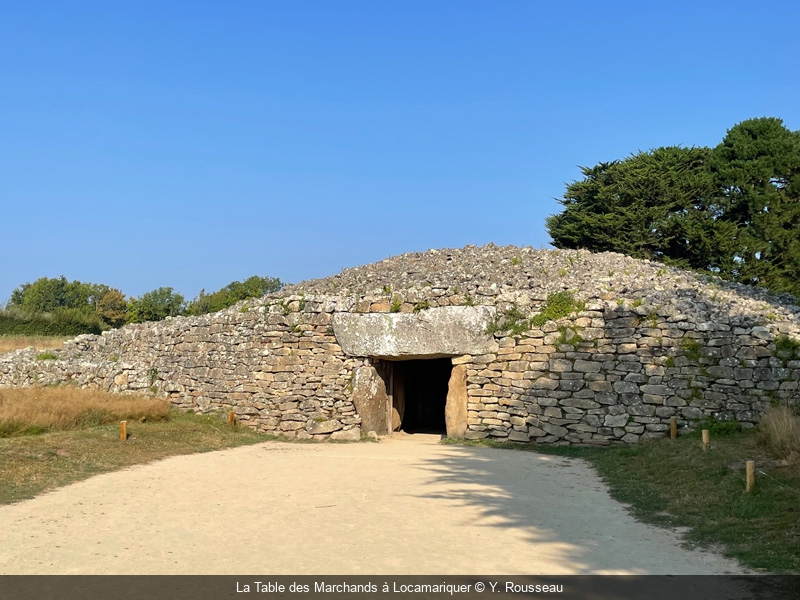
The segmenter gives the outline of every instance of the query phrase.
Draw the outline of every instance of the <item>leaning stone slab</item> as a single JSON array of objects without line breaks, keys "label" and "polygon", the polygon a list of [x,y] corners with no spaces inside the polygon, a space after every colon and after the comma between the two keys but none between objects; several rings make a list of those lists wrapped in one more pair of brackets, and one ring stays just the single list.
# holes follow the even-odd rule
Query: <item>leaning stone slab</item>
[{"label": "leaning stone slab", "polygon": [[374,367],[368,366],[358,367],[354,372],[352,401],[362,420],[362,425],[365,430],[378,432],[382,434],[389,434],[386,410],[388,399],[386,392],[386,386]]},{"label": "leaning stone slab", "polygon": [[430,358],[469,354],[480,355],[495,353],[498,349],[498,343],[484,332],[496,313],[494,307],[480,306],[452,306],[427,309],[414,313],[338,313],[334,314],[332,324],[337,341],[346,355],[382,358],[402,358],[409,359],[426,357]]}]

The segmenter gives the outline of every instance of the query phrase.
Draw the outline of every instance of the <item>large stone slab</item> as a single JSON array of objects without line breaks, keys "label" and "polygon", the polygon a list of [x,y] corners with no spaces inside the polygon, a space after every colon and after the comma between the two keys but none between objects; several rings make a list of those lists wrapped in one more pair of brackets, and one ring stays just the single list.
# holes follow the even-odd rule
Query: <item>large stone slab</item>
[{"label": "large stone slab", "polygon": [[353,380],[353,391],[352,400],[361,419],[361,426],[366,431],[373,431],[382,435],[390,433],[387,423],[388,401],[385,382],[381,378],[374,367],[368,366],[362,366],[355,370]]},{"label": "large stone slab", "polygon": [[446,432],[448,437],[453,438],[464,438],[468,425],[468,419],[467,400],[468,402],[466,367],[462,365],[453,366],[449,383],[445,411]]},{"label": "large stone slab", "polygon": [[497,343],[485,331],[489,322],[495,317],[495,307],[478,306],[474,307],[456,306],[432,308],[414,313],[334,313],[332,324],[337,341],[346,355],[354,356],[367,356],[379,358],[402,358],[407,359],[486,354],[497,352]]}]

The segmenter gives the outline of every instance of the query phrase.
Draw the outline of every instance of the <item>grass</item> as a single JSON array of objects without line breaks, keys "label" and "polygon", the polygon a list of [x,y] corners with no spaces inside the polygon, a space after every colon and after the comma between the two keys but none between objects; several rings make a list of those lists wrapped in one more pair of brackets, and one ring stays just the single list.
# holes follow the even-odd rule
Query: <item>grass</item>
[{"label": "grass", "polygon": [[0,335],[0,353],[4,353],[33,346],[38,351],[57,349],[61,348],[63,342],[72,337],[52,336],[27,336],[5,335]]},{"label": "grass", "polygon": [[[727,556],[736,558],[750,568],[776,573],[800,573],[800,469],[798,465],[782,467],[764,467],[771,456],[756,434],[751,431],[712,439],[712,450],[703,452],[696,434],[673,440],[664,439],[627,447],[600,448],[584,447],[554,447],[492,442],[455,442],[531,451],[585,459],[594,466],[616,500],[629,504],[632,515],[643,521],[667,527],[688,527],[687,543],[705,546],[719,546]],[[757,472],[756,487],[751,493],[745,493],[744,460],[755,460]]]},{"label": "grass", "polygon": [[571,292],[558,292],[549,295],[540,313],[531,319],[532,326],[540,327],[549,321],[558,319],[569,315],[574,312],[583,310],[584,306],[582,302],[576,300],[574,296]]},{"label": "grass", "polygon": [[115,424],[88,428],[17,437],[0,438],[0,504],[7,504],[31,498],[46,491],[85,479],[97,474],[118,470],[125,467],[150,462],[171,456],[211,451],[266,441],[277,438],[256,432],[247,427],[232,428],[218,415],[212,416],[172,412],[167,420],[128,423],[129,439],[125,442],[119,441],[119,426]]},{"label": "grass", "polygon": [[800,352],[800,341],[783,334],[781,334],[775,341],[777,351],[787,353],[790,357]]},{"label": "grass", "polygon": [[[274,440],[281,440],[299,443],[317,443],[317,440],[292,440],[257,432],[246,426],[229,427],[226,415],[182,413],[169,407],[167,401],[141,396],[122,396],[68,386],[0,389],[0,505],[31,498],[43,492],[103,473],[172,456],[211,451]],[[119,438],[119,420],[127,420],[128,439],[123,443]]]},{"label": "grass", "polygon": [[121,420],[165,420],[170,407],[166,401],[138,396],[120,396],[97,390],[82,389],[69,386],[39,387],[0,389],[0,438],[82,428],[119,422]]},{"label": "grass", "polygon": [[486,327],[485,333],[490,336],[500,332],[507,332],[513,335],[520,335],[531,328],[530,320],[525,318],[525,316],[516,306],[512,306],[489,322]]},{"label": "grass", "polygon": [[684,351],[686,357],[694,362],[698,362],[702,357],[703,344],[697,340],[692,338],[682,338],[680,344]]},{"label": "grass", "polygon": [[759,432],[760,440],[774,455],[787,462],[800,463],[800,418],[789,408],[785,406],[776,406],[770,408],[767,413],[763,416],[759,425]]}]

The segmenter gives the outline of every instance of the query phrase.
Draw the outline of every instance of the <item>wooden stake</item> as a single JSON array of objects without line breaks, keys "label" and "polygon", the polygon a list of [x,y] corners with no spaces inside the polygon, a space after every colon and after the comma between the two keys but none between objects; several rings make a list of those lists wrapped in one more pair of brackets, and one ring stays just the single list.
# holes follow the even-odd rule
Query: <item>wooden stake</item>
[{"label": "wooden stake", "polygon": [[235,415],[234,411],[229,411],[228,416],[228,421],[230,426],[233,427],[235,426]]},{"label": "wooden stake", "polygon": [[121,421],[120,424],[120,440],[125,441],[127,440],[127,421]]},{"label": "wooden stake", "polygon": [[751,492],[754,487],[755,483],[755,462],[751,460],[746,462],[746,492]]},{"label": "wooden stake", "polygon": [[677,418],[675,417],[671,417],[670,422],[670,438],[673,439],[673,440],[677,438]]},{"label": "wooden stake", "polygon": [[709,430],[704,429],[703,431],[702,429],[702,442],[703,450],[706,451],[709,449],[710,445],[710,435]]}]

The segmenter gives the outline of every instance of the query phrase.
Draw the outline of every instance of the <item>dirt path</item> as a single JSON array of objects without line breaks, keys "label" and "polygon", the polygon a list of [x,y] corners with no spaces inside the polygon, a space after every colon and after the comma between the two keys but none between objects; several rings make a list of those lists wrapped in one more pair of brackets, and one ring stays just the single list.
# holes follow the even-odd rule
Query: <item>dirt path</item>
[{"label": "dirt path", "polygon": [[710,553],[682,549],[676,533],[635,522],[608,494],[586,463],[565,458],[475,447],[441,446],[434,436],[409,436],[375,443],[310,445],[270,443],[205,454],[183,456],[100,476],[15,505],[0,507],[0,573],[105,574],[530,574],[607,573],[710,574],[743,572],[737,564]]}]

